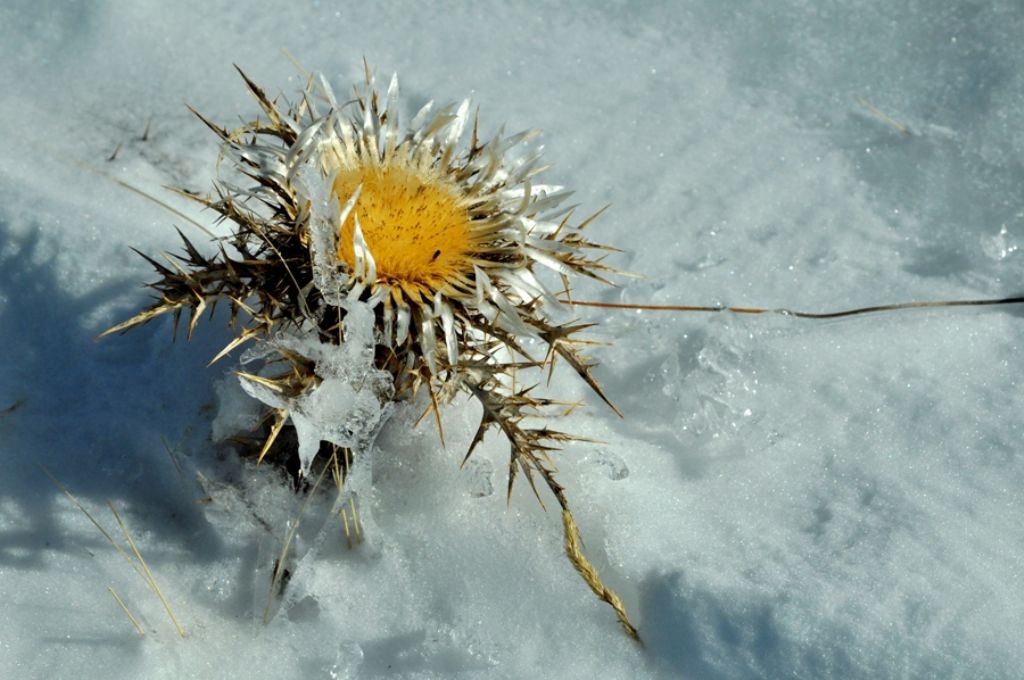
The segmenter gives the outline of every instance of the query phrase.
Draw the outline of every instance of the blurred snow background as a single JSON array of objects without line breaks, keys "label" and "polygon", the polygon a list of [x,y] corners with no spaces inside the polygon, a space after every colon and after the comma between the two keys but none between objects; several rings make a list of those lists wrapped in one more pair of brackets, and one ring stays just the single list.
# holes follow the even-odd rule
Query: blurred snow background
[{"label": "blurred snow background", "polygon": [[[476,409],[461,402],[446,411],[447,451],[429,426],[411,429],[420,406],[398,408],[377,444],[364,545],[347,550],[336,518],[308,509],[287,597],[268,626],[261,623],[273,561],[300,503],[280,477],[218,456],[209,439],[227,363],[204,367],[229,336],[218,318],[189,343],[172,344],[167,321],[97,343],[94,335],[144,303],[148,266],[128,249],[174,249],[182,219],[116,185],[121,178],[204,220],[160,186],[206,189],[217,153],[215,138],[184,108],[186,102],[223,125],[255,112],[232,62],[271,91],[293,92],[301,81],[281,50],[329,76],[339,92],[360,75],[364,55],[383,77],[399,72],[407,106],[472,96],[487,130],[541,127],[553,180],[574,187],[584,208],[613,207],[592,229],[596,239],[625,248],[615,264],[646,276],[616,291],[583,286],[579,295],[613,301],[748,304],[822,310],[899,300],[1009,295],[1023,292],[1024,10],[1018,2],[593,2],[357,3],[91,2],[6,0],[0,8],[0,347],[0,677],[246,677],[1011,678],[1023,668],[1024,475],[1017,368],[1024,328],[1021,310],[937,311],[819,323],[788,319],[597,312],[601,380],[627,416],[618,420],[568,375],[556,375],[551,392],[589,402],[563,425],[606,443],[571,446],[557,459],[593,560],[624,599],[647,644],[642,650],[622,635],[609,609],[595,600],[561,555],[559,517],[541,513],[524,486],[505,507],[505,445],[495,436],[466,471],[457,466],[476,424]],[[108,500],[121,512],[189,635],[182,640],[141,578],[40,471],[42,462],[112,531]],[[106,588],[117,590],[148,632],[140,638]]]}]

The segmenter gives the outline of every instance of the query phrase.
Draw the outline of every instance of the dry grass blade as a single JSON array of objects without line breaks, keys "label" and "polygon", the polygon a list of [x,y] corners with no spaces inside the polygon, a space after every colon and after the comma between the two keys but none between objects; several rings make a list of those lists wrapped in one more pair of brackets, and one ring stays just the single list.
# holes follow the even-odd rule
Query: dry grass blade
[{"label": "dry grass blade", "polygon": [[145,631],[137,619],[132,614],[122,599],[112,587],[108,587],[108,590],[117,603],[119,605],[141,637],[145,637]]},{"label": "dry grass blade", "polygon": [[136,187],[118,178],[110,177],[116,183],[126,189],[148,200],[193,225],[211,238],[216,239],[216,235],[200,223],[179,210],[171,206],[167,203]]},{"label": "dry grass blade", "polygon": [[269,623],[272,605],[275,597],[278,593],[284,576],[285,564],[292,543],[301,523],[302,518],[308,506],[314,497],[330,466],[325,466],[313,486],[309,491],[296,517],[290,524],[290,528],[283,545],[281,553],[276,562],[266,606],[263,615],[264,624]]},{"label": "dry grass blade", "polygon": [[185,477],[181,464],[175,452],[168,441],[165,437],[161,437],[161,441],[167,454],[176,470],[180,480],[184,481]]},{"label": "dry grass blade", "polygon": [[[342,507],[339,512],[340,517],[345,535],[347,548],[351,550],[355,544],[360,544],[363,540],[363,535],[355,504],[354,498],[349,497],[349,508]],[[355,541],[353,544],[353,535]]]},{"label": "dry grass blade", "polygon": [[185,631],[178,621],[171,608],[169,603],[158,585],[152,572],[135,543],[122,519],[112,503],[108,502],[108,506],[145,574],[145,579],[160,601],[176,629],[179,635],[183,638],[187,636]]},{"label": "dry grass blade", "polygon": [[134,555],[134,559],[106,530],[84,506],[48,469],[45,465],[39,464],[42,471],[89,520],[101,533],[114,548],[116,552],[122,556],[143,579],[156,595],[167,612],[176,629],[181,637],[186,637],[186,633],[178,622],[157,583],[150,569],[114,506],[108,500],[108,505],[126,540]]},{"label": "dry grass blade", "polygon": [[1011,296],[1002,298],[924,301],[917,301],[881,304],[826,312],[812,312],[793,310],[786,308],[773,308],[726,306],[674,305],[618,303],[574,300],[562,300],[565,304],[598,308],[680,312],[729,313],[756,315],[765,314],[775,314],[813,320],[830,320],[890,311],[905,311],[919,309],[954,308],[958,307],[1015,305],[1024,303],[1024,296]]},{"label": "dry grass blade", "polygon": [[360,543],[363,541],[363,534],[361,524],[357,512],[354,497],[349,498],[350,511],[357,542]]},{"label": "dry grass blade", "polygon": [[347,548],[351,550],[353,548],[352,535],[346,509],[342,508],[339,512],[339,516],[342,522],[346,541]]},{"label": "dry grass blade", "polygon": [[145,575],[129,554],[113,538],[106,530],[84,506],[71,491],[57,479],[48,469],[45,465],[40,464],[40,468],[44,473],[89,520],[101,533],[107,540],[115,550],[119,554],[135,569],[137,573],[145,579]]},{"label": "dry grass blade", "polygon": [[863,98],[857,98],[856,102],[873,116],[888,126],[894,129],[902,135],[906,137],[913,136],[913,131],[906,125],[899,122]]}]

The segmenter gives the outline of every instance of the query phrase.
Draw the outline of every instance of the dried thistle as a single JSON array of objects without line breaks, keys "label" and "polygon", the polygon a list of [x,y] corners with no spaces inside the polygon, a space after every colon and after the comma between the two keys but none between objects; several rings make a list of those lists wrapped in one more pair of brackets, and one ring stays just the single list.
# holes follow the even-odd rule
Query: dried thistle
[{"label": "dried thistle", "polygon": [[[267,455],[286,422],[299,418],[294,405],[323,389],[326,377],[317,346],[345,346],[358,308],[372,310],[373,342],[353,350],[368,355],[376,398],[384,403],[409,397],[426,388],[434,411],[460,393],[471,395],[482,405],[483,417],[464,459],[468,459],[489,429],[499,429],[510,443],[508,494],[520,472],[540,501],[539,479],[561,506],[567,557],[597,596],[612,606],[628,635],[638,638],[617,595],[605,586],[584,554],[563,487],[556,481],[549,455],[561,443],[581,438],[537,424],[537,419],[555,414],[556,401],[533,395],[517,378],[524,371],[550,369],[559,356],[614,410],[592,374],[581,333],[589,324],[559,323],[552,317],[565,307],[537,275],[543,269],[557,274],[561,296],[568,296],[571,277],[579,275],[603,281],[611,269],[601,262],[608,248],[588,241],[582,232],[598,214],[574,224],[572,208],[561,207],[570,191],[536,181],[542,171],[540,148],[526,151],[524,144],[538,134],[535,130],[481,141],[467,101],[435,111],[428,102],[404,130],[399,125],[399,82],[393,77],[382,102],[370,71],[350,102],[339,102],[324,78],[311,78],[295,103],[273,99],[242,73],[243,79],[262,110],[261,117],[231,131],[195,114],[222,139],[221,164],[211,195],[186,194],[215,211],[233,230],[212,257],[204,256],[183,234],[184,252],[160,262],[143,254],[161,276],[151,287],[159,296],[152,306],[104,333],[121,332],[171,312],[177,326],[184,311],[190,336],[204,310],[227,303],[237,335],[213,360],[252,340],[278,372],[239,374],[270,408],[259,458]],[[302,468],[307,471],[319,449],[299,443]],[[523,346],[527,338],[546,344],[544,357],[532,357]]]}]

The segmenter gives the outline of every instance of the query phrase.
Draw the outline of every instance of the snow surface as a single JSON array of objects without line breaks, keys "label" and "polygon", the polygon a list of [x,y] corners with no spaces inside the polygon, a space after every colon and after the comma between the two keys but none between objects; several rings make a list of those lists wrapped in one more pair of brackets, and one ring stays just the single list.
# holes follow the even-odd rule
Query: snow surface
[{"label": "snow surface", "polygon": [[[0,347],[0,678],[304,677],[1013,678],[1024,668],[1024,551],[1019,366],[1022,309],[947,310],[818,322],[776,317],[678,316],[633,312],[580,312],[600,324],[599,377],[626,417],[616,418],[569,374],[556,374],[550,393],[588,402],[561,425],[605,443],[569,446],[557,459],[591,557],[631,611],[647,647],[630,642],[563,559],[558,516],[541,512],[525,487],[504,503],[506,445],[492,436],[465,471],[457,468],[477,421],[474,406],[460,402],[445,411],[446,451],[431,426],[412,427],[423,405],[398,405],[376,444],[372,490],[361,498],[367,542],[347,550],[337,519],[313,502],[297,532],[293,573],[283,602],[263,621],[274,561],[302,503],[278,474],[225,459],[210,442],[212,421],[230,410],[232,360],[205,368],[229,336],[221,317],[202,325],[191,343],[172,343],[167,321],[95,343],[95,334],[144,304],[149,267],[129,250],[175,249],[180,218],[114,183],[121,178],[199,219],[209,219],[159,187],[207,188],[217,153],[214,137],[184,108],[185,101],[224,125],[255,112],[232,62],[272,91],[295,91],[301,80],[281,50],[329,76],[339,92],[360,75],[363,56],[385,77],[400,72],[407,107],[473,96],[487,130],[542,127],[553,180],[574,187],[585,210],[613,206],[591,229],[594,238],[626,249],[614,263],[645,276],[614,291],[584,284],[578,294],[610,301],[749,304],[819,310],[911,299],[998,296],[1023,292],[1024,11],[1018,0],[975,2],[778,0],[759,2],[421,3],[78,2],[6,0],[0,8]],[[182,640],[143,580],[38,467],[42,462],[109,531],[118,532],[105,502],[118,508],[188,635]],[[140,638],[107,590],[116,590],[147,631]]]}]

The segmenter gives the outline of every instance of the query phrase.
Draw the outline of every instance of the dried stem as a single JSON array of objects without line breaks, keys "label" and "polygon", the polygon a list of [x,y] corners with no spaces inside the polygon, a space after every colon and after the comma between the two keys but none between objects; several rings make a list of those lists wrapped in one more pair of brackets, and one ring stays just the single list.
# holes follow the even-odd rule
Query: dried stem
[{"label": "dried stem", "polygon": [[122,599],[112,587],[108,587],[108,590],[114,599],[123,611],[141,637],[145,637],[145,631],[144,629],[136,618],[130,611]]},{"label": "dried stem", "polygon": [[710,313],[725,312],[756,315],[763,314],[777,314],[799,318],[814,319],[834,319],[887,311],[899,311],[911,309],[1007,305],[1024,303],[1024,295],[1004,298],[986,299],[929,301],[917,301],[877,305],[830,312],[817,313],[791,310],[786,308],[770,308],[723,306],[660,305],[601,302],[570,299],[562,300],[563,304],[600,308],[638,310],[687,312],[706,312]]}]

